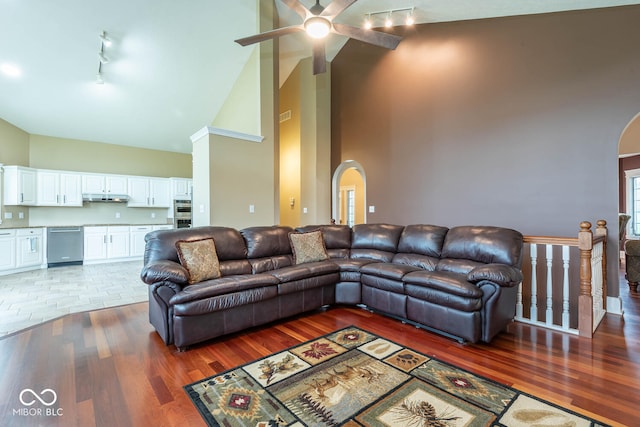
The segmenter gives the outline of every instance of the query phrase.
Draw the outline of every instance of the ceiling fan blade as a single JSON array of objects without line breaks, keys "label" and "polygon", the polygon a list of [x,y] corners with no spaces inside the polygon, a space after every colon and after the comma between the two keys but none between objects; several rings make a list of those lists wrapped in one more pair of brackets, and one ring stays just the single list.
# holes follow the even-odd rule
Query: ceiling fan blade
[{"label": "ceiling fan blade", "polygon": [[335,0],[329,4],[320,14],[320,16],[327,17],[334,17],[338,15],[355,2],[357,0]]},{"label": "ceiling fan blade", "polygon": [[284,4],[294,11],[304,20],[307,18],[310,13],[308,9],[302,4],[297,0],[281,0]]},{"label": "ceiling fan blade", "polygon": [[333,23],[333,30],[337,33],[357,40],[389,49],[394,50],[403,38],[396,35],[373,30],[364,29],[342,24]]},{"label": "ceiling fan blade", "polygon": [[239,45],[245,46],[256,43],[271,39],[285,35],[301,31],[304,31],[304,27],[301,24],[296,26],[290,26],[272,30],[268,31],[255,35],[235,40]]},{"label": "ceiling fan blade", "polygon": [[326,72],[326,63],[325,46],[323,40],[318,40],[313,42],[313,74],[315,75]]}]

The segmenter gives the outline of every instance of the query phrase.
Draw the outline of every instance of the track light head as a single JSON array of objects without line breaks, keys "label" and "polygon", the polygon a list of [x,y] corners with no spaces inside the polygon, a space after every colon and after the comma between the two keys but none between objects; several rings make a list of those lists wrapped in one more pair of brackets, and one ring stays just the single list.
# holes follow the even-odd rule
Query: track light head
[{"label": "track light head", "polygon": [[110,47],[112,44],[112,40],[106,36],[106,32],[104,30],[100,35],[99,37],[101,40],[104,47]]}]

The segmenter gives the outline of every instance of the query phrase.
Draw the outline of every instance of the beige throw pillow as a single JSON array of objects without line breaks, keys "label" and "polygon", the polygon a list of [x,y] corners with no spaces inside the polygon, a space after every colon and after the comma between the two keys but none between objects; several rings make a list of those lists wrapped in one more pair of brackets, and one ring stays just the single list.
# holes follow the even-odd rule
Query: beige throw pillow
[{"label": "beige throw pillow", "polygon": [[191,284],[211,279],[217,278],[221,276],[219,262],[215,246],[214,240],[210,238],[206,239],[187,241],[182,240],[175,243],[179,259],[182,265],[187,271],[189,275],[188,281]]},{"label": "beige throw pillow", "polygon": [[329,258],[328,254],[325,247],[321,230],[312,232],[300,233],[290,233],[289,236],[295,264],[301,264],[305,263],[325,260]]}]

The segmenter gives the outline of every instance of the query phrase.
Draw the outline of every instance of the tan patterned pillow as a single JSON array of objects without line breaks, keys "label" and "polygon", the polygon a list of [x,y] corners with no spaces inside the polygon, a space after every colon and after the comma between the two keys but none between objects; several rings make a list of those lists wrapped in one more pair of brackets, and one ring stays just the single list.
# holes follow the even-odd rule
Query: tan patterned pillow
[{"label": "tan patterned pillow", "polygon": [[176,242],[176,247],[179,259],[183,267],[187,270],[189,277],[188,281],[191,284],[211,279],[217,278],[221,276],[218,257],[213,239],[209,238],[207,239],[187,241],[183,240]]},{"label": "tan patterned pillow", "polygon": [[289,237],[294,258],[294,264],[300,264],[324,260],[329,258],[328,254],[326,250],[321,230],[312,232],[300,233],[290,233]]}]

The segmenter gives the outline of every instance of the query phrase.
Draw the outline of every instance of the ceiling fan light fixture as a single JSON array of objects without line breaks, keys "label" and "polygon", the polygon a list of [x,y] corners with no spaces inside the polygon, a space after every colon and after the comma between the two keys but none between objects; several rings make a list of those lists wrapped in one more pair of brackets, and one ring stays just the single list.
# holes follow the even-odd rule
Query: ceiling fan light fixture
[{"label": "ceiling fan light fixture", "polygon": [[306,33],[311,37],[316,39],[320,39],[324,38],[328,35],[331,30],[331,24],[329,20],[322,17],[316,16],[310,18],[305,21],[304,26]]}]

